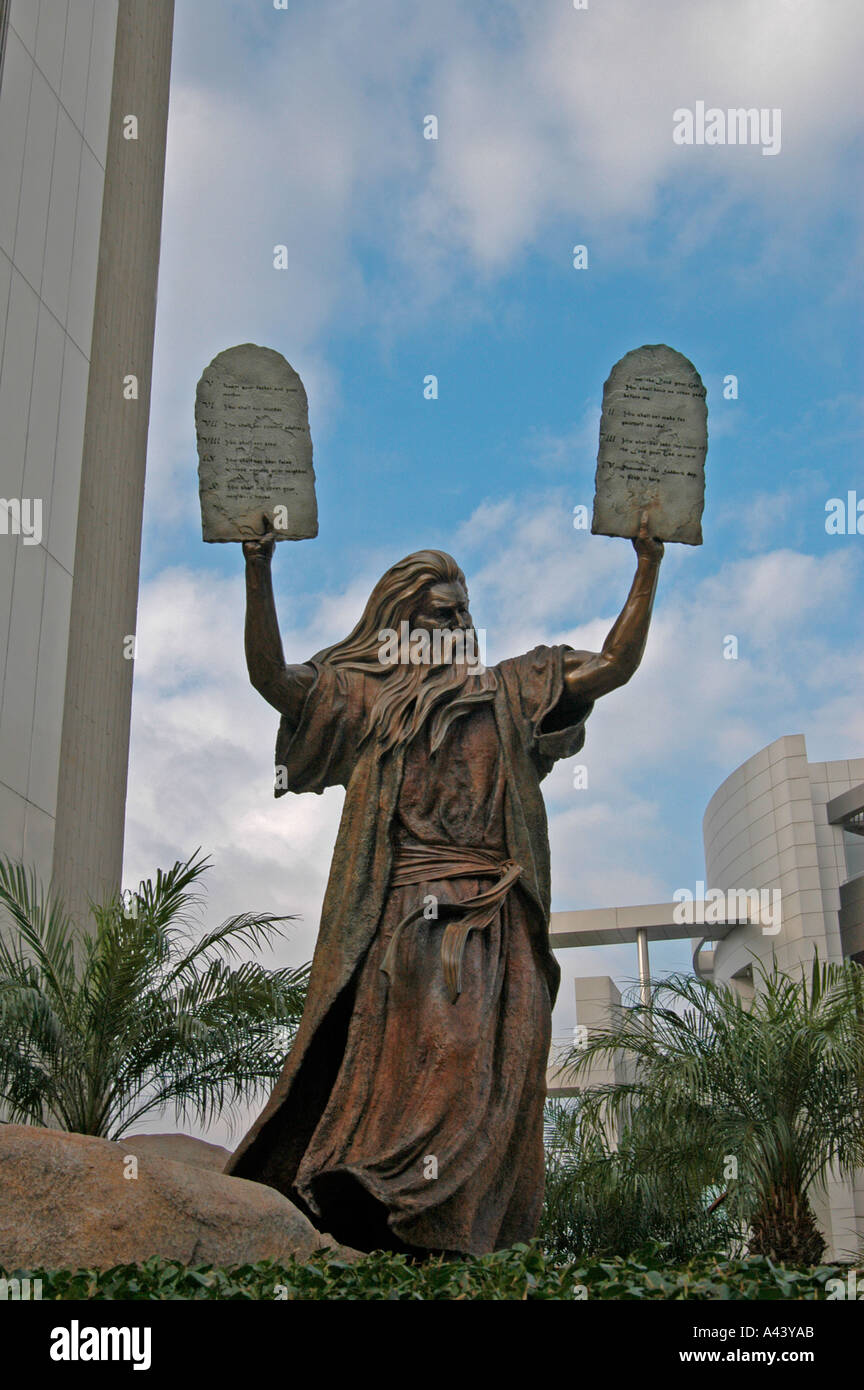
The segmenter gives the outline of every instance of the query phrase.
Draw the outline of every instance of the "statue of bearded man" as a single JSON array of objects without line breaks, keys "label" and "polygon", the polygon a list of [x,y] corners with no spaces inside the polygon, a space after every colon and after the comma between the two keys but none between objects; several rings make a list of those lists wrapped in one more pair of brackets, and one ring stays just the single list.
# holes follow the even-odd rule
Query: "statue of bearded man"
[{"label": "statue of bearded man", "polygon": [[[400,560],[379,580],[353,633],[300,666],[285,665],[271,584],[272,533],[244,544],[247,579],[246,654],[251,683],[280,713],[276,794],[316,792],[341,784],[347,791],[323,907],[305,1011],[293,1046],[267,1106],[230,1160],[226,1171],[276,1187],[302,1209],[317,1227],[356,1249],[481,1254],[532,1238],[537,1228],[544,1188],[543,1110],[552,1010],[561,973],[549,947],[550,874],[547,823],[540,785],[555,761],[578,753],[595,700],[631,679],[644,651],[663,546],[650,537],[643,519],[631,592],[600,653],[544,646],[484,669],[470,648],[474,631],[464,574],[448,554],[426,549]],[[432,658],[393,662],[392,634],[411,632],[410,650]],[[468,641],[434,641],[442,633]]]}]

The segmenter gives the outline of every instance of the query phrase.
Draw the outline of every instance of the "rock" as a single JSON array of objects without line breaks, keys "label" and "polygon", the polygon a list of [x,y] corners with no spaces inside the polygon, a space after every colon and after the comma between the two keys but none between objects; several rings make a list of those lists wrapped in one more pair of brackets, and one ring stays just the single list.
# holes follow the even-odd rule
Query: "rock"
[{"label": "rock", "polygon": [[125,1154],[133,1154],[140,1158],[156,1157],[189,1164],[193,1166],[222,1172],[232,1152],[225,1148],[182,1133],[159,1133],[155,1134],[139,1134],[124,1136],[117,1142]]},{"label": "rock", "polygon": [[273,1260],[305,1259],[321,1247],[336,1257],[352,1259],[358,1256],[318,1231],[290,1201],[267,1186],[143,1151],[137,1158],[137,1177],[130,1175],[129,1144],[31,1126],[1,1124],[0,1129],[0,1267],[7,1269],[64,1268],[106,1269],[119,1264],[138,1263],[154,1256],[194,1265],[227,1266]]}]

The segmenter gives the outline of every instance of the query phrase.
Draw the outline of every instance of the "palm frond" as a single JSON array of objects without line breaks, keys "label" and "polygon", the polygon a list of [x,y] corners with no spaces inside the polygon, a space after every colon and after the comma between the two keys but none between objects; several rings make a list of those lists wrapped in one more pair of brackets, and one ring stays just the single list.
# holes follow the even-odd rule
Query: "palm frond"
[{"label": "palm frond", "polygon": [[120,897],[91,906],[93,932],[78,932],[58,902],[40,896],[35,880],[19,866],[0,860],[0,902],[10,922],[0,933],[0,1102],[10,1117],[105,1136],[118,1136],[144,1115],[173,1105],[178,1115],[195,1114],[204,1122],[257,1093],[278,1075],[304,1005],[309,966],[268,969],[250,955],[280,936],[284,915],[243,913],[203,933],[194,918],[202,899],[193,890],[209,863],[198,853],[141,883],[131,909]]}]

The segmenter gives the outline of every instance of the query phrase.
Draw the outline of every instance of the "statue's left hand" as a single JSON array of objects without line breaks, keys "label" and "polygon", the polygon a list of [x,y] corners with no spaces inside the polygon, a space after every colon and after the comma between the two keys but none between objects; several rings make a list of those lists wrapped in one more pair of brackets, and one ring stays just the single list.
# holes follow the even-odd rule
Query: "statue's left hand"
[{"label": "statue's left hand", "polygon": [[276,534],[271,528],[267,517],[265,514],[262,519],[264,528],[263,533],[244,541],[242,547],[244,556],[248,562],[262,561],[269,564],[273,556],[276,538]]},{"label": "statue's left hand", "polygon": [[658,565],[662,559],[665,552],[664,544],[650,536],[649,529],[649,514],[646,510],[642,515],[640,522],[640,529],[637,537],[633,539],[633,545],[638,557],[651,560]]}]

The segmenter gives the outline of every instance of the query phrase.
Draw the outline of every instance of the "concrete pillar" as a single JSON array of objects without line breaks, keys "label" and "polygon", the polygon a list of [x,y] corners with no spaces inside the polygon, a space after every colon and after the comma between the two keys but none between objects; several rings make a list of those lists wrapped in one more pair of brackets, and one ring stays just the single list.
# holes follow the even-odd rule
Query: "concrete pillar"
[{"label": "concrete pillar", "polygon": [[[163,189],[174,0],[120,0],[118,17],[77,531],[53,861],[53,883],[74,913],[85,920],[88,895],[98,899],[119,889],[121,877],[133,667],[128,652],[135,629]],[[128,138],[133,129],[129,116],[137,121],[137,138]]]}]

